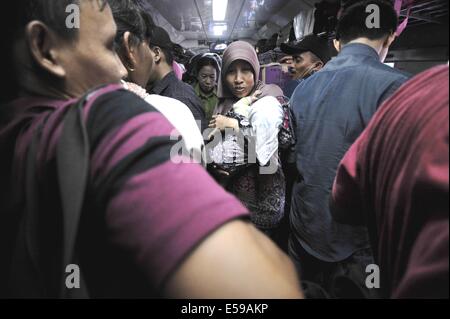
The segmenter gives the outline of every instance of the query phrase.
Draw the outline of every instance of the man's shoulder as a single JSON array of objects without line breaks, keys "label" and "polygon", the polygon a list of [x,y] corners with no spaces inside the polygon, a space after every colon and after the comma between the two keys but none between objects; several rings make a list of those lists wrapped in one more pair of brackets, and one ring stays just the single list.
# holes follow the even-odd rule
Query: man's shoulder
[{"label": "man's shoulder", "polygon": [[145,100],[153,107],[154,107],[159,110],[164,109],[169,109],[182,114],[179,115],[192,115],[187,105],[181,101],[178,100],[171,97],[156,95],[153,94],[148,96]]},{"label": "man's shoulder", "polygon": [[49,118],[48,122],[55,124],[61,123],[65,119],[61,115],[65,113],[67,109],[77,104],[82,104],[84,115],[86,122],[94,120],[102,121],[105,117],[109,117],[119,120],[124,117],[132,117],[145,112],[157,112],[157,110],[151,106],[138,96],[133,93],[126,90],[121,85],[107,85],[87,92],[81,97],[69,99],[63,99],[47,98],[39,96],[32,96],[19,99],[8,104],[5,110],[13,110],[14,112],[5,112],[5,114],[10,116],[12,121],[18,117],[26,115],[35,117],[45,112]]},{"label": "man's shoulder", "polygon": [[333,78],[337,80],[345,79],[347,81],[351,81],[360,83],[365,82],[369,79],[371,83],[377,83],[380,81],[384,83],[403,83],[407,81],[411,78],[411,75],[405,72],[392,67],[378,61],[367,61],[370,63],[362,63],[353,65],[350,67],[335,68],[330,70],[324,68],[323,72],[319,72],[315,75],[305,81],[307,84],[315,86],[319,82],[324,81],[326,82]]},{"label": "man's shoulder", "polygon": [[105,94],[97,98],[89,109],[85,110],[86,114],[86,126],[91,138],[95,144],[104,137],[113,132],[119,129],[126,131],[126,130],[135,129],[142,126],[147,123],[161,128],[161,133],[165,133],[170,134],[172,128],[165,117],[154,107],[138,96],[131,92],[123,89]]},{"label": "man's shoulder", "polygon": [[96,119],[100,120],[110,117],[116,120],[132,117],[148,112],[153,113],[158,113],[157,109],[147,103],[141,98],[135,94],[124,89],[120,89],[115,91],[106,93],[96,97],[94,101],[89,103],[93,105],[87,110],[87,115],[88,121],[92,121]]},{"label": "man's shoulder", "polygon": [[406,72],[400,70],[392,67],[380,62],[381,63],[373,63],[375,64],[369,66],[373,71],[373,73],[379,76],[385,77],[386,80],[399,81],[403,81],[401,80],[407,81],[410,77],[411,79],[411,75]]},{"label": "man's shoulder", "polygon": [[190,85],[182,81],[177,79],[177,81],[173,81],[173,86],[179,90],[180,90],[180,94],[181,93],[189,95],[193,95],[197,96],[193,87]]},{"label": "man's shoulder", "polygon": [[185,83],[180,80],[176,80],[178,81],[173,81],[171,85],[170,94],[166,96],[179,100],[189,107],[190,106],[201,106],[202,104],[201,100],[197,95],[192,87],[186,83]]}]

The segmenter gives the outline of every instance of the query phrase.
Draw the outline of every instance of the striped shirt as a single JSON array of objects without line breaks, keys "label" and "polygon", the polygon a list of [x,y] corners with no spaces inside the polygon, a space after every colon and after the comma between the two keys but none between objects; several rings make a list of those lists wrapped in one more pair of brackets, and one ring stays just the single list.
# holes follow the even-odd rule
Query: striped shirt
[{"label": "striped shirt", "polygon": [[[247,210],[233,197],[220,188],[199,164],[187,164],[170,158],[171,148],[174,144],[169,137],[174,128],[156,109],[135,95],[120,88],[111,86],[92,94],[84,109],[84,116],[90,144],[90,170],[86,204],[81,223],[80,249],[81,262],[92,297],[157,297],[164,283],[190,252],[210,234],[229,221],[247,216]],[[17,100],[2,111],[0,118],[0,210],[7,211],[13,197],[19,205],[16,209],[23,210],[24,175],[26,151],[38,127],[44,123],[38,147],[37,160],[39,186],[41,231],[42,263],[44,269],[53,269],[52,258],[60,247],[59,221],[61,208],[57,182],[56,149],[61,132],[64,115],[75,100],[60,101],[34,97]],[[2,241],[10,250],[13,245],[18,223],[9,221],[5,231],[6,241]]]}]

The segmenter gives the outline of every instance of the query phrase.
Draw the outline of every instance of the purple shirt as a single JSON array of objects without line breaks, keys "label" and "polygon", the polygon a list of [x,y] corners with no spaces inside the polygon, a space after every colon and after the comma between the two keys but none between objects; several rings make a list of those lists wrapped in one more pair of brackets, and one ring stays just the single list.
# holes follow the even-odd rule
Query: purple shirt
[{"label": "purple shirt", "polygon": [[449,294],[449,122],[448,66],[434,68],[419,75],[405,85],[390,99],[378,111],[368,127],[347,153],[339,167],[332,194],[333,217],[340,223],[367,225],[371,236],[372,245],[381,274],[381,288],[387,298],[448,298]]},{"label": "purple shirt", "polygon": [[[247,210],[231,195],[214,182],[199,164],[176,164],[170,160],[171,143],[168,137],[174,129],[162,115],[140,98],[117,87],[110,92],[98,92],[91,97],[85,108],[85,120],[90,141],[91,155],[88,198],[92,205],[84,215],[88,222],[87,227],[81,230],[81,267],[85,267],[89,286],[95,297],[115,297],[126,296],[149,297],[158,295],[163,284],[183,261],[207,236],[226,223],[237,218],[247,217]],[[40,124],[44,123],[37,159],[39,180],[42,181],[43,202],[53,202],[51,206],[42,210],[50,210],[57,214],[60,209],[55,176],[56,169],[55,160],[57,143],[61,133],[63,116],[73,101],[57,101],[38,98],[28,98],[13,102],[8,123],[0,128],[0,176],[8,177],[1,180],[1,190],[21,190],[24,186],[23,172],[27,147]],[[122,162],[134,152],[142,152],[142,156],[125,169],[120,167]],[[120,168],[120,174],[107,185],[102,185],[100,181]],[[0,200],[0,205],[4,204],[15,191],[5,192]],[[97,202],[96,194],[106,191],[108,195],[102,203]],[[98,211],[92,207],[105,207]],[[50,190],[57,190],[49,196]],[[46,106],[37,110],[38,106]],[[44,228],[44,232],[52,232]]]}]

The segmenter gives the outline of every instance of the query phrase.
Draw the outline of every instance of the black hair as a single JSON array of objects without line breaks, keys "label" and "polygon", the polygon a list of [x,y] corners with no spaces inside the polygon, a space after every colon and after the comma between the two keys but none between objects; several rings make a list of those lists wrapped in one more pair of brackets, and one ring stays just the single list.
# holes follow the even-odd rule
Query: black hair
[{"label": "black hair", "polygon": [[220,73],[220,68],[218,64],[214,59],[206,57],[202,57],[204,58],[199,59],[196,69],[196,74],[198,75],[201,69],[206,66],[212,66],[216,70],[217,74],[218,77]]},{"label": "black hair", "polygon": [[21,6],[24,14],[20,16],[20,20],[19,22],[21,27],[25,27],[30,22],[34,20],[38,20],[44,23],[61,37],[68,40],[72,40],[77,36],[78,30],[74,28],[72,29],[67,28],[65,21],[67,16],[66,11],[66,7],[72,4],[79,5],[79,0],[63,0],[59,1],[45,0],[19,0]]},{"label": "black hair", "polygon": [[[342,11],[336,30],[336,39],[340,41],[344,44],[361,37],[367,38],[371,40],[379,40],[390,35],[395,32],[398,26],[398,17],[392,4],[390,1],[382,0],[366,0],[355,2],[356,1],[347,2]],[[372,4],[377,6],[380,10],[380,28],[369,28],[366,24],[369,13],[365,11]]]},{"label": "black hair", "polygon": [[185,65],[187,65],[189,62],[195,55],[192,51],[185,48],[178,44],[175,44],[174,47],[173,52],[174,56],[174,60],[178,63]]},{"label": "black hair", "polygon": [[143,18],[140,7],[136,5],[136,2],[132,0],[108,0],[110,5],[115,22],[117,26],[117,32],[115,40],[116,49],[121,53],[125,52],[125,48],[123,40],[123,36],[126,32],[130,32],[130,38],[129,36],[130,45],[135,47],[142,43],[147,38],[147,27]]},{"label": "black hair", "polygon": [[146,31],[146,37],[150,40],[149,43],[150,48],[153,49],[156,47],[160,48],[164,54],[166,58],[166,62],[170,65],[172,65],[174,61],[174,56],[173,51],[172,53],[173,48],[164,48],[156,45],[152,45],[152,41],[151,40],[153,31],[154,31],[157,26],[156,25],[153,20],[151,16],[147,11],[142,8],[140,11],[141,17],[144,23]]},{"label": "black hair", "polygon": [[[2,74],[4,78],[8,79],[7,84],[2,86],[2,92],[0,92],[0,102],[8,101],[16,96],[19,87],[17,81],[17,76],[13,61],[13,48],[16,41],[24,37],[25,27],[32,21],[41,21],[50,29],[56,33],[62,40],[71,41],[75,41],[78,37],[78,29],[74,28],[67,28],[66,21],[68,14],[65,9],[72,4],[79,5],[81,0],[17,0],[8,2],[8,10],[0,10],[0,15],[1,29],[5,36],[3,40],[6,44],[2,54]],[[103,10],[107,4],[107,0],[89,0],[98,2],[100,8]]]},{"label": "black hair", "polygon": [[[67,28],[66,23],[67,14],[65,9],[71,4],[80,5],[80,0],[17,0],[19,7],[19,12],[23,12],[18,16],[19,27],[25,27],[30,21],[37,20],[43,22],[54,32],[63,39],[68,40],[74,40],[78,35],[78,28]],[[108,0],[89,0],[92,1],[96,1],[101,9],[103,10],[108,3]]]},{"label": "black hair", "polygon": [[216,81],[219,81],[220,75],[220,69],[218,64],[211,58],[201,58],[198,62],[195,72],[195,75],[196,79],[194,80],[197,80],[199,75],[202,68],[206,66],[210,66],[214,68],[216,71]]},{"label": "black hair", "polygon": [[140,6],[140,14],[144,24],[146,37],[149,38],[150,38],[152,33],[156,26],[156,25],[150,13],[146,11],[143,7]]},{"label": "black hair", "polygon": [[155,46],[151,46],[152,48],[157,47],[159,47],[162,52],[163,52],[165,56],[166,62],[169,66],[173,66],[172,65],[174,61],[174,55],[172,51],[172,49],[163,47]]}]

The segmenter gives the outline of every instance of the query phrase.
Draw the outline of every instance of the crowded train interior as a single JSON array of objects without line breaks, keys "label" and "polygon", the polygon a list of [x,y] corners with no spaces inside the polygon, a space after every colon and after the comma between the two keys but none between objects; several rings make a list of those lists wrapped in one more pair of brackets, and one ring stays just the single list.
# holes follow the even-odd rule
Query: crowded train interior
[{"label": "crowded train interior", "polygon": [[[175,299],[449,299],[449,29],[448,0],[14,0],[1,13],[3,79],[0,100],[0,299],[120,299],[124,298]],[[179,311],[197,315],[204,308],[190,308]]]}]

